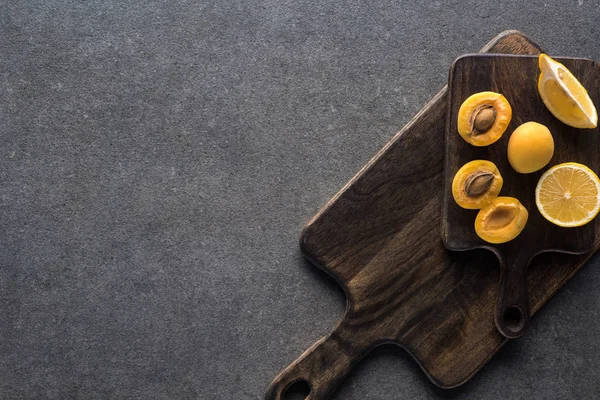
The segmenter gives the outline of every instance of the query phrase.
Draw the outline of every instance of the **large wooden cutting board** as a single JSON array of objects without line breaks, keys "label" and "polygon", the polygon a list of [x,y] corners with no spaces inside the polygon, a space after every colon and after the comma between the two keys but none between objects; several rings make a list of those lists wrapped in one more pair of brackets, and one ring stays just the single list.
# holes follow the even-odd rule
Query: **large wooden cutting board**
[{"label": "large wooden cutting board", "polygon": [[[484,251],[457,253],[446,250],[440,238],[440,226],[447,91],[445,87],[312,219],[301,235],[301,250],[314,264],[332,275],[344,289],[347,299],[346,311],[335,328],[306,351],[275,378],[266,395],[267,399],[282,399],[287,389],[295,382],[306,381],[311,390],[308,400],[327,399],[356,363],[375,347],[384,343],[394,343],[407,349],[434,384],[446,388],[456,387],[467,381],[490,359],[507,340],[499,334],[494,324],[494,313],[500,269],[494,256]],[[534,314],[589,258],[590,254],[582,256],[538,256],[529,268],[528,281],[531,309]],[[534,43],[517,31],[507,31],[494,38],[481,52],[517,54],[537,54],[542,50]],[[597,238],[594,249],[600,247]]]}]

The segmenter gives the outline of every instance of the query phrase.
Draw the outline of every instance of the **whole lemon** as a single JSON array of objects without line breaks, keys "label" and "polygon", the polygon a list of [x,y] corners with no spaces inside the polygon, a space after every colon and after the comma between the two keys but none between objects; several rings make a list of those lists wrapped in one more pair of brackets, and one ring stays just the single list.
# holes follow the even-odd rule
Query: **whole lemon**
[{"label": "whole lemon", "polygon": [[531,173],[539,170],[548,164],[552,157],[554,152],[554,143],[552,135],[547,127],[537,122],[528,122],[519,126],[512,134],[509,139],[507,153],[509,162],[515,171],[522,173]]}]

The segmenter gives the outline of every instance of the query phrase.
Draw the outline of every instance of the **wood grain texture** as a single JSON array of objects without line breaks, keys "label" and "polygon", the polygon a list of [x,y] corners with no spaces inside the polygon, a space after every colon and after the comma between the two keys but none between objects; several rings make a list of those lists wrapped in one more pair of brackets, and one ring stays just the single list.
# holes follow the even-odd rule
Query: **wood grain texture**
[{"label": "wood grain texture", "polygon": [[[302,379],[311,386],[310,400],[326,399],[360,359],[373,348],[384,343],[394,343],[407,349],[434,384],[446,388],[459,386],[477,372],[507,341],[494,326],[494,312],[499,276],[498,260],[488,251],[452,252],[445,249],[440,233],[447,92],[445,87],[382,149],[341,189],[310,222],[301,235],[301,249],[308,259],[334,277],[344,289],[347,301],[346,310],[335,328],[275,377],[266,394],[266,399],[280,400],[291,385]],[[589,259],[590,253],[583,256],[543,255],[535,258],[528,271],[528,286],[532,312],[537,310]],[[539,54],[540,48],[518,31],[506,31],[493,40],[481,51],[497,53]],[[595,249],[600,246],[596,238]]]},{"label": "wood grain texture", "polygon": [[[599,170],[600,164],[597,156],[600,152],[599,129],[577,129],[569,127],[555,118],[544,105],[537,91],[538,61],[537,56],[491,55],[478,54],[460,57],[453,64],[450,71],[446,139],[444,191],[442,213],[442,236],[447,249],[460,251],[484,248],[491,250],[498,256],[501,274],[495,322],[500,332],[507,337],[514,338],[524,334],[530,317],[526,283],[526,270],[531,259],[542,252],[563,252],[573,254],[585,254],[593,248],[595,237],[595,224],[574,228],[563,228],[549,223],[538,211],[535,202],[535,188],[540,177],[550,167],[564,162],[575,161],[585,164],[595,171]],[[526,227],[517,238],[506,244],[492,245],[485,242],[476,235],[473,225],[478,210],[466,210],[457,205],[452,196],[452,181],[455,175],[464,164],[475,159],[490,160],[497,166],[505,181],[500,195],[518,198],[529,212],[529,217]],[[511,105],[513,112],[512,119],[504,135],[494,144],[484,147],[476,147],[469,144],[459,135],[457,127],[458,113],[461,104],[471,95],[483,91],[493,91],[503,94]],[[507,149],[510,134],[520,125],[530,120],[546,125],[554,136],[555,152],[548,166],[537,172],[529,174],[520,174],[514,171],[508,162]],[[597,64],[588,59],[562,58],[558,60],[572,71],[588,91],[593,101],[598,104],[600,100],[598,82],[600,75]],[[509,309],[514,311],[509,322],[505,317]]]}]

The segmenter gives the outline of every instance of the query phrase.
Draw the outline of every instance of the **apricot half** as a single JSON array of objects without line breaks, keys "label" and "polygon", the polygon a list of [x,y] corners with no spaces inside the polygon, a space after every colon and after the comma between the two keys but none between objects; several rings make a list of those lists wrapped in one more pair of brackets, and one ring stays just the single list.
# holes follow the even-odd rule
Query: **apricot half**
[{"label": "apricot half", "polygon": [[554,143],[552,135],[547,127],[536,122],[526,122],[518,127],[510,136],[507,149],[507,154],[509,162],[515,171],[524,174],[538,171],[547,165],[550,161],[554,152]]},{"label": "apricot half", "polygon": [[474,160],[462,166],[453,178],[452,191],[453,196],[457,204],[461,207],[467,209],[481,209],[490,203],[490,201],[497,197],[503,185],[503,179],[498,169],[494,163],[486,160]]},{"label": "apricot half", "polygon": [[518,236],[525,227],[528,219],[528,211],[516,198],[500,196],[494,199],[485,207],[480,210],[475,221],[475,230],[478,236],[487,242],[495,244],[504,243],[512,240]]},{"label": "apricot half", "polygon": [[469,143],[478,147],[490,145],[500,139],[510,123],[512,116],[512,109],[506,98],[501,94],[489,91],[476,93],[472,95],[463,102],[458,113],[458,131],[462,138]]}]

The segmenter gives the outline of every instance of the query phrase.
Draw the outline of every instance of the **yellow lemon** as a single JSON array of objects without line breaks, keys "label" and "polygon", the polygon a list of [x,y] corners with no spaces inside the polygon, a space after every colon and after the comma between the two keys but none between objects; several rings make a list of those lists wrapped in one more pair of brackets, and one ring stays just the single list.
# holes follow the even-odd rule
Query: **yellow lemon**
[{"label": "yellow lemon", "polygon": [[594,128],[597,126],[598,118],[596,109],[586,90],[573,74],[561,63],[544,54],[539,55],[539,67],[541,72],[538,81],[538,91],[544,103],[550,112],[559,120],[568,125],[577,128]]},{"label": "yellow lemon", "polygon": [[554,166],[544,173],[538,182],[535,193],[537,207],[541,214],[549,221],[561,227],[576,227],[584,225],[594,219],[600,210],[600,181],[597,175],[585,165],[573,162],[569,162]]}]

